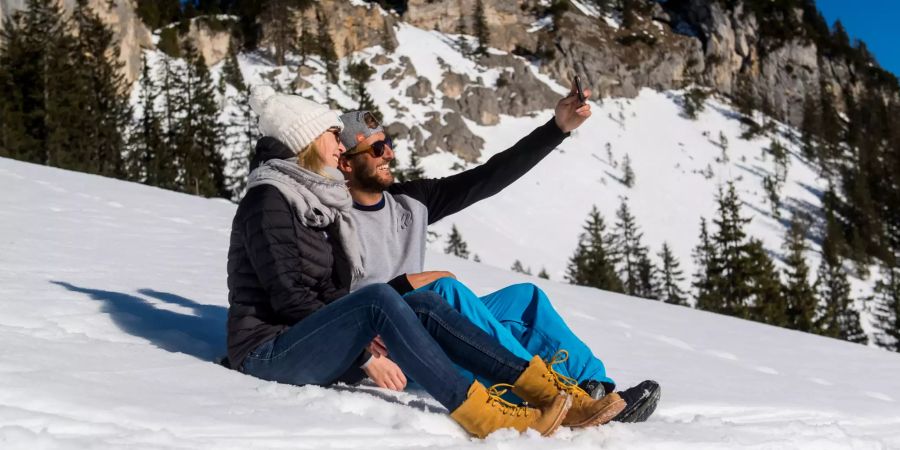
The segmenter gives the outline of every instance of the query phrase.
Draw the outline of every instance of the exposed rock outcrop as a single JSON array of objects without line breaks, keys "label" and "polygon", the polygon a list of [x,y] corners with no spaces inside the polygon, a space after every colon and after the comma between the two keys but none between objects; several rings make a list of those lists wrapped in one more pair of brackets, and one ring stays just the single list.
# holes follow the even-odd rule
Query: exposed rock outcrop
[{"label": "exposed rock outcrop", "polygon": [[348,51],[352,52],[377,45],[397,45],[397,40],[393,29],[396,22],[395,15],[386,14],[377,4],[371,3],[362,5],[344,0],[320,0],[297,16],[296,31],[298,37],[304,26],[311,27],[307,30],[316,30],[320,25],[316,17],[316,6],[322,9],[326,27],[335,45],[335,50],[338,57],[344,57]]},{"label": "exposed rock outcrop", "polygon": [[429,98],[433,96],[430,79],[420,76],[415,83],[410,86],[406,91],[407,96],[413,99],[414,102],[424,104]]},{"label": "exposed rock outcrop", "polygon": [[442,151],[452,152],[467,162],[477,161],[485,141],[480,137],[472,133],[466,125],[459,113],[451,112],[443,114],[437,112],[429,113],[429,120],[422,126],[432,134],[422,142],[422,134],[415,128],[409,133],[416,144],[417,154],[426,155]]},{"label": "exposed rock outcrop", "polygon": [[[528,24],[534,21],[525,3],[499,0],[484,0],[486,22],[489,30],[491,46],[507,51],[513,50],[517,45],[525,47],[535,47],[537,36],[527,31]],[[476,0],[448,0],[444,1],[422,0],[409,0],[402,19],[417,27],[425,29],[434,29],[447,33],[456,33],[461,15],[468,34],[474,34],[474,15]]]},{"label": "exposed rock outcrop", "polygon": [[231,33],[226,30],[214,30],[203,20],[194,19],[191,22],[188,33],[184,38],[190,40],[198,51],[203,57],[207,65],[212,66],[224,60],[228,53],[231,42]]}]

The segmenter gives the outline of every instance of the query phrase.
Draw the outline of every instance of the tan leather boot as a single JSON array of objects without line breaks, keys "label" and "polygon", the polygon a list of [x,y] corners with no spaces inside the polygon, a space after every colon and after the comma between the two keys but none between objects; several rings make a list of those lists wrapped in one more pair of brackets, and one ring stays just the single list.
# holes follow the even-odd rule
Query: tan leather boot
[{"label": "tan leather boot", "polygon": [[476,380],[469,389],[466,400],[455,410],[449,416],[460,424],[464,429],[476,437],[483,438],[497,430],[505,428],[513,428],[520,432],[530,429],[536,430],[543,436],[548,436],[554,433],[562,422],[571,404],[571,398],[565,393],[559,394],[540,407],[529,407],[512,404],[500,398],[507,390],[502,388],[513,386],[500,384],[493,386],[489,391]]},{"label": "tan leather boot", "polygon": [[[552,401],[562,391],[572,396],[572,406],[562,424],[569,427],[585,427],[599,425],[607,423],[626,407],[626,402],[616,393],[611,393],[598,400],[592,398],[578,386],[576,381],[560,374],[553,370],[536,355],[530,362],[526,369],[515,382],[512,391],[521,398],[535,406],[540,407]],[[554,356],[550,366],[563,362],[567,359],[568,355],[564,349]]]}]

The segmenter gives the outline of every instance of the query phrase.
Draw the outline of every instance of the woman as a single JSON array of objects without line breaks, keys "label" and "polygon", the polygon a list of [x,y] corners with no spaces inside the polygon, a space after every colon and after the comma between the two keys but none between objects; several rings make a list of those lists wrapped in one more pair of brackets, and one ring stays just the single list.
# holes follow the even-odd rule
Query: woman
[{"label": "woman", "polygon": [[[341,123],[337,113],[302,97],[278,94],[269,86],[255,87],[249,102],[259,117],[259,127],[264,137],[259,141],[245,197],[241,200],[234,218],[228,260],[229,311],[227,340],[230,364],[245,373],[268,380],[299,385],[329,385],[367,369],[371,356],[366,350],[367,346],[382,355],[388,350],[392,359],[450,412],[451,417],[472,434],[481,438],[500,428],[533,429],[550,436],[563,421],[570,426],[589,426],[605,423],[623,409],[624,401],[616,395],[598,400],[568,397],[571,386],[554,374],[538,356],[528,361],[515,356],[453,309],[433,291],[402,297],[387,284],[377,284],[347,294],[351,281],[365,275],[350,209],[353,203],[336,166],[344,149],[338,138]],[[475,374],[501,383],[489,389],[456,371],[453,362]],[[500,399],[506,387],[534,406],[517,406]]]}]

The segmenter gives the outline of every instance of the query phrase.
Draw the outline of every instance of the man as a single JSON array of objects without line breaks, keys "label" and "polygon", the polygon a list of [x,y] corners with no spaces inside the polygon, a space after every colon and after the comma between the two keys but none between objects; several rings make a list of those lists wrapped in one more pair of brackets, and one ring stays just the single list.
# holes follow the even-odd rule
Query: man
[{"label": "man", "polygon": [[[474,323],[495,337],[508,349],[519,356],[538,355],[559,367],[553,367],[563,378],[580,385],[576,391],[597,398],[613,391],[615,384],[606,374],[604,365],[565,324],[543,292],[532,284],[514,285],[480,299],[447,271],[423,272],[427,226],[497,193],[518,179],[543,159],[591,115],[590,105],[579,101],[574,90],[557,104],[554,118],[506,150],[494,156],[481,166],[446,178],[417,180],[395,184],[389,165],[394,156],[390,141],[375,118],[367,111],[350,112],[341,117],[344,127],[340,138],[348,150],[342,155],[338,167],[347,179],[354,205],[352,215],[357,222],[366,268],[366,277],[355,284],[352,289],[387,280],[401,294],[424,289],[436,291]],[[629,405],[616,420],[625,421],[643,421],[653,412],[660,389],[655,382],[647,381],[620,394]],[[404,375],[386,356],[387,350],[378,339],[369,347],[374,356],[367,364],[367,371],[379,386],[400,390],[407,384]],[[584,90],[585,97],[590,97],[590,90]]]}]

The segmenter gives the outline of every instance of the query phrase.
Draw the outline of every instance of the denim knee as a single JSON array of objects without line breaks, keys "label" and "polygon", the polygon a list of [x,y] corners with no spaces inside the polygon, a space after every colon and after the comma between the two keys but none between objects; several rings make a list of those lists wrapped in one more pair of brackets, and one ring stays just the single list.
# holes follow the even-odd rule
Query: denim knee
[{"label": "denim knee", "polygon": [[432,291],[413,292],[405,297],[406,302],[413,310],[418,311],[434,310],[440,308],[450,308],[442,296]]},{"label": "denim knee", "polygon": [[395,311],[405,309],[409,309],[402,296],[393,288],[386,284],[374,284],[362,288],[357,292],[366,294],[359,296],[367,302],[371,302],[374,305],[378,306],[385,311]]}]

